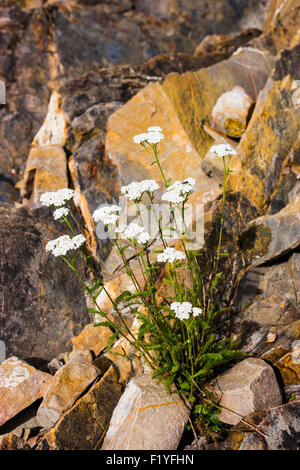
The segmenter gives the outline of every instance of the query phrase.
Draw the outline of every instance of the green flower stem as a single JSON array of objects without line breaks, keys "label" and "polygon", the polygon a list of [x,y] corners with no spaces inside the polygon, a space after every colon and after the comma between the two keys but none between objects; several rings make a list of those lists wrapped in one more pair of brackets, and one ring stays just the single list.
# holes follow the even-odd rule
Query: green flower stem
[{"label": "green flower stem", "polygon": [[[167,181],[160,163],[158,157],[159,152],[157,150],[157,144],[151,144],[151,148],[152,147],[155,160],[154,162],[158,165],[160,171],[163,178],[166,189],[169,185],[169,184]],[[152,158],[153,156],[152,154],[144,142],[140,143],[143,147]]]}]

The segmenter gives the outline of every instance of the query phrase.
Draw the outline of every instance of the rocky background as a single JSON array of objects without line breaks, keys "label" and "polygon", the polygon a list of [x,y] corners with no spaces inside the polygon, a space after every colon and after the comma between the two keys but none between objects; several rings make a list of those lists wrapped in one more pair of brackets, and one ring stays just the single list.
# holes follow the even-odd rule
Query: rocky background
[{"label": "rocky background", "polygon": [[[181,180],[192,175],[198,182],[194,201],[205,204],[205,241],[202,251],[203,266],[209,272],[218,229],[222,175],[219,161],[209,151],[211,144],[229,142],[239,154],[231,160],[233,172],[229,177],[224,233],[224,249],[232,255],[223,262],[224,283],[219,286],[219,296],[228,313],[220,320],[219,331],[241,340],[241,348],[253,355],[222,372],[210,383],[224,407],[220,418],[230,430],[229,437],[219,444],[219,449],[299,449],[300,428],[300,161],[300,0],[113,0],[0,0],[0,79],[6,83],[6,104],[0,105],[0,238],[1,288],[0,339],[5,342],[7,359],[0,365],[0,449],[197,449],[197,442],[186,432],[187,412],[176,396],[173,403],[162,387],[154,382],[136,358],[128,359],[105,351],[111,333],[103,327],[94,328],[80,285],[63,262],[44,252],[46,242],[64,232],[62,224],[53,220],[51,211],[39,205],[40,194],[68,186],[77,191],[76,222],[85,230],[95,259],[112,295],[116,296],[128,287],[125,274],[116,270],[118,260],[108,243],[97,241],[90,213],[101,203],[117,201],[121,184],[159,175],[132,141],[132,136],[152,125],[161,125],[166,138],[161,145],[162,162],[169,176]],[[113,347],[114,353],[132,353],[121,339]],[[198,449],[213,448],[199,435]],[[102,297],[102,308],[112,315],[110,302]],[[162,276],[159,292],[168,288]],[[80,272],[86,276],[83,264]]]}]

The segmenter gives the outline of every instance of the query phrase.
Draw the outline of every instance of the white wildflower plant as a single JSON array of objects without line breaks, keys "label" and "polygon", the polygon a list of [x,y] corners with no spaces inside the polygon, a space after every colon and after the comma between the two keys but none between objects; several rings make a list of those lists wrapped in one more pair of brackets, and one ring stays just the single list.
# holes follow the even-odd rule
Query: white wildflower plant
[{"label": "white wildflower plant", "polygon": [[57,209],[56,209],[53,214],[53,216],[54,220],[58,220],[64,218],[62,217],[67,217],[69,213],[70,212],[68,208],[64,207],[62,207]]},{"label": "white wildflower plant", "polygon": [[159,189],[159,185],[157,184],[155,180],[142,180],[144,181],[137,182],[133,182],[126,186],[122,186],[121,188],[121,192],[124,196],[130,200],[135,201],[139,201],[142,197],[144,193],[149,193],[153,194],[155,191]]},{"label": "white wildflower plant", "polygon": [[[225,202],[225,185],[231,156],[236,152],[228,145],[214,146],[210,149],[223,159],[224,177],[219,236],[212,273],[207,273],[202,265],[201,253],[189,248],[188,232],[185,226],[185,205],[196,188],[196,180],[191,177],[175,182],[165,176],[159,157],[158,145],[165,138],[161,127],[153,125],[144,132],[133,137],[133,141],[149,154],[151,165],[157,165],[162,178],[161,186],[154,180],[135,181],[121,188],[121,194],[135,204],[140,223],[120,224],[122,208],[116,204],[100,206],[92,213],[95,223],[102,222],[108,231],[114,235],[111,239],[119,254],[131,288],[122,292],[117,298],[112,297],[107,285],[95,270],[89,245],[82,234],[76,235],[68,219],[69,213],[65,203],[74,197],[74,191],[66,189],[41,196],[42,204],[56,208],[54,217],[66,223],[72,235],[64,235],[47,243],[46,250],[64,259],[81,281],[84,289],[94,303],[94,308],[90,308],[90,313],[104,319],[94,325],[108,327],[112,332],[107,351],[121,338],[129,342],[132,351],[136,351],[136,356],[153,371],[153,376],[164,382],[167,391],[175,390],[190,401],[196,414],[203,416],[206,428],[211,425],[215,432],[218,427],[217,408],[213,400],[208,400],[205,384],[217,367],[233,359],[244,357],[244,353],[236,350],[230,342],[220,339],[215,330],[215,319],[223,310],[217,298],[216,290],[222,274],[221,264],[228,254],[222,252],[221,248]],[[152,206],[160,188],[164,190],[161,200],[168,203],[172,215],[179,208],[184,227],[179,237],[178,249],[168,246],[161,218],[157,217],[159,242],[164,247],[159,251],[153,251],[150,235],[144,226],[139,207],[143,194],[148,195]],[[76,261],[81,252],[86,258],[87,265],[94,280],[89,287],[77,270]],[[115,315],[110,315],[102,309],[98,301],[104,294],[110,301]],[[122,312],[131,312],[133,320],[140,323],[139,331],[130,328],[124,318]],[[138,276],[133,263],[137,260],[141,272]],[[170,288],[159,288],[168,282]],[[183,277],[181,270],[188,274]]]},{"label": "white wildflower plant", "polygon": [[112,224],[116,224],[116,223],[119,219],[119,214],[117,214],[121,211],[121,207],[117,205],[112,205],[108,206],[103,206],[97,209],[93,212],[93,218],[95,222],[100,222],[100,221],[106,225]]},{"label": "white wildflower plant", "polygon": [[237,152],[233,149],[231,145],[227,144],[217,144],[219,145],[215,145],[211,146],[210,151],[214,153],[221,158],[228,157],[226,156],[233,155],[237,155]]},{"label": "white wildflower plant", "polygon": [[166,262],[173,263],[176,261],[178,261],[186,259],[186,255],[182,252],[177,250],[176,249],[171,247],[167,247],[164,251],[157,256],[157,261],[160,262]]},{"label": "white wildflower plant", "polygon": [[49,207],[59,207],[64,206],[65,202],[70,200],[73,199],[74,195],[74,190],[66,188],[64,188],[53,192],[47,192],[41,195],[40,202],[41,200],[42,205]]}]

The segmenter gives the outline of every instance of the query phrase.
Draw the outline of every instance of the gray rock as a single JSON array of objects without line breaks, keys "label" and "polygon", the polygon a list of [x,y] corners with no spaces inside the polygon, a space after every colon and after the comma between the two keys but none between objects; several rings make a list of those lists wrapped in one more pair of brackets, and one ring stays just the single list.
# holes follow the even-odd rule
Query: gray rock
[{"label": "gray rock", "polygon": [[282,402],[280,390],[272,367],[262,360],[255,358],[247,358],[228,371],[220,375],[212,381],[209,387],[217,396],[222,410],[218,417],[220,421],[230,424],[236,424],[243,418],[252,412],[259,411],[280,405]]},{"label": "gray rock", "polygon": [[272,408],[269,410],[251,414],[246,417],[246,421],[252,424],[257,430],[257,432],[241,423],[233,428],[229,438],[222,446],[222,450],[232,449],[233,450],[299,450],[300,444],[300,401],[295,401],[281,406]]}]

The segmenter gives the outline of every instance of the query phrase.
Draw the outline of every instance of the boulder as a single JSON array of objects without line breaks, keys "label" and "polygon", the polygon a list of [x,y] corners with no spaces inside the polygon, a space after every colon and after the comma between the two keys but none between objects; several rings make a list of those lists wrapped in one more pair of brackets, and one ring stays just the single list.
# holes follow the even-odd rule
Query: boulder
[{"label": "boulder", "polygon": [[162,384],[157,384],[156,380],[152,379],[151,374],[146,374],[141,376],[132,378],[114,411],[102,448],[102,450],[176,450],[187,422],[189,414],[188,406],[183,403],[177,394],[169,395]]},{"label": "boulder", "polygon": [[272,367],[262,360],[255,358],[247,358],[242,361],[226,372],[220,375],[210,383],[209,388],[216,396],[219,400],[219,404],[222,412],[218,415],[218,419],[223,422],[231,425],[236,424],[243,418],[252,412],[263,410],[280,405],[282,401],[280,390]]},{"label": "boulder", "polygon": [[71,408],[75,401],[98,376],[100,372],[99,369],[85,359],[82,354],[78,353],[70,359],[62,368],[58,370],[53,378],[50,386],[44,395],[43,400],[37,412],[37,422],[43,427],[50,427],[59,419],[64,412]]},{"label": "boulder", "polygon": [[40,371],[14,356],[13,355],[0,364],[0,426],[12,418],[44,395],[51,382],[52,378],[51,375]]},{"label": "boulder", "polygon": [[114,409],[117,404],[121,394],[121,387],[117,381],[117,374],[111,366],[101,379],[84,395],[80,398],[70,410],[66,412],[52,429],[44,435],[37,447],[37,450],[95,450],[100,447]]}]

